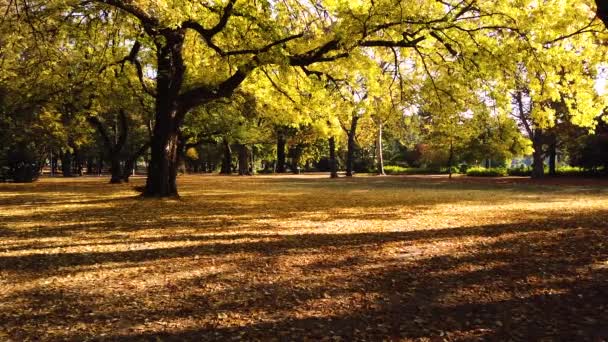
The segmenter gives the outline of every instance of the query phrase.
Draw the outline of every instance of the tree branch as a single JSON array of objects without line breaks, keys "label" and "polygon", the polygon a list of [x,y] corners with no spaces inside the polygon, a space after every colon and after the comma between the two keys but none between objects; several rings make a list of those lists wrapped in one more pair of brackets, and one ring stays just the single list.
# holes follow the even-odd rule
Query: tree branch
[{"label": "tree branch", "polygon": [[363,41],[358,44],[359,46],[368,47],[413,47],[418,46],[416,45],[427,38],[424,36],[420,36],[412,40],[408,40],[404,39],[400,41],[380,40],[373,40]]},{"label": "tree branch", "polygon": [[591,19],[591,20],[588,24],[581,28],[571,33],[564,35],[558,37],[549,41],[546,42],[542,45],[550,45],[559,41],[564,40],[570,38],[579,34],[588,33],[597,33],[601,32],[601,31],[590,29],[594,26],[595,19],[598,17],[595,17]]},{"label": "tree branch", "polygon": [[87,116],[87,121],[97,130],[102,138],[103,142],[107,149],[109,153],[113,153],[115,147],[112,143],[107,131],[99,119],[99,118],[93,116],[89,116],[88,118]]},{"label": "tree branch", "polygon": [[207,44],[210,47],[223,57],[224,53],[223,50],[215,44],[212,40],[214,36],[220,32],[225,28],[232,13],[236,0],[230,0],[227,5],[224,9],[221,15],[219,22],[210,29],[205,28],[199,23],[193,20],[184,21],[181,25],[182,28],[191,29],[199,33],[203,39]]},{"label": "tree branch", "polygon": [[241,67],[231,76],[215,87],[203,86],[196,87],[185,92],[180,95],[178,100],[180,104],[180,115],[184,116],[188,111],[197,106],[210,100],[222,98],[229,98],[254,68],[253,64],[248,64],[242,67]]},{"label": "tree branch", "polygon": [[[127,0],[123,1],[119,0],[92,0],[100,3],[105,4],[122,10],[132,15],[138,19],[141,23],[148,34],[153,35],[160,28],[160,24],[157,18],[149,15],[142,9],[132,4],[132,0]],[[81,4],[89,3],[91,1],[81,1]]]}]

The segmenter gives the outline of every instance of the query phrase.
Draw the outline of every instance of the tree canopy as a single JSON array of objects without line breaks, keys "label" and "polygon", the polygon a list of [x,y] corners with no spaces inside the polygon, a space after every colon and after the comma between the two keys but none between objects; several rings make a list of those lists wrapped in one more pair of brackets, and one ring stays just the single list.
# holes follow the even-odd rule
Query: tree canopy
[{"label": "tree canopy", "polygon": [[[53,147],[64,155],[101,143],[115,152],[123,137],[134,156],[142,155],[138,148],[151,148],[145,196],[177,196],[176,174],[184,152],[203,140],[251,145],[271,142],[290,126],[294,145],[315,146],[330,138],[351,150],[358,144],[381,144],[383,129],[396,136],[412,113],[425,113],[431,145],[472,148],[468,139],[479,139],[480,131],[492,126],[499,130],[487,143],[496,147],[487,154],[505,157],[526,149],[513,122],[517,122],[540,154],[543,133],[563,120],[593,130],[606,106],[606,97],[598,85],[606,59],[605,36],[606,6],[601,2],[564,0],[438,1],[318,1],[296,0],[277,1],[45,0],[2,0],[0,10],[5,14],[0,24],[1,59],[0,78],[3,129],[12,131],[10,141],[19,141],[17,135],[39,137],[35,150]],[[114,128],[115,141],[110,145],[103,125],[120,125],[120,113],[129,113],[122,132],[137,132],[129,138]]]}]

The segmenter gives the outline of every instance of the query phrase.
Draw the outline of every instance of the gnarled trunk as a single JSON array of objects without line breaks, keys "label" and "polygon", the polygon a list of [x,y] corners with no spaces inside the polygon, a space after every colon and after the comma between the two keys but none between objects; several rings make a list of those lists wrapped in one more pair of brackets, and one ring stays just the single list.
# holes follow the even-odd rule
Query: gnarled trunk
[{"label": "gnarled trunk", "polygon": [[151,158],[148,168],[148,173],[145,190],[143,195],[147,197],[174,197],[178,196],[176,180],[179,160],[178,153],[178,133],[184,114],[179,104],[180,89],[183,82],[185,67],[182,55],[182,50],[185,34],[183,30],[176,30],[164,35],[165,41],[157,43],[157,64],[158,72],[157,77],[156,108],[155,121],[151,141]]},{"label": "gnarled trunk", "polygon": [[151,144],[151,158],[148,169],[148,174],[144,196],[151,197],[169,197],[178,196],[176,181],[178,162],[178,135],[175,127],[157,128]]}]

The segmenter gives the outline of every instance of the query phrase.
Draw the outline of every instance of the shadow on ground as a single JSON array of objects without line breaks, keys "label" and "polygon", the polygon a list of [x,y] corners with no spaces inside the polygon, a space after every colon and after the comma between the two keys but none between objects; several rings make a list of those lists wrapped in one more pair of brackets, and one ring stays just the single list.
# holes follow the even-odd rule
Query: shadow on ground
[{"label": "shadow on ground", "polygon": [[[322,198],[298,211],[299,201],[312,201],[307,184],[290,187],[271,183],[268,197],[280,188],[283,193],[266,203],[285,203],[284,210],[268,211],[261,202],[246,203],[247,195],[230,188],[224,193],[200,193],[203,217],[196,218],[194,204],[177,201],[164,202],[154,218],[146,222],[145,204],[131,198],[119,198],[109,203],[92,198],[82,201],[91,206],[54,211],[40,203],[41,214],[6,216],[0,231],[3,242],[0,252],[0,339],[157,341],[244,340],[377,340],[388,339],[425,340],[581,340],[598,341],[608,338],[608,238],[608,210],[594,208],[573,214],[537,213],[533,218],[517,214],[510,222],[436,228],[431,221],[425,229],[390,231],[372,227],[368,231],[323,233],[275,230],[262,221],[267,219],[299,222],[298,214],[311,215],[331,203]],[[358,209],[358,215],[344,216],[358,224],[365,224],[366,213],[386,202],[367,195],[342,202],[342,207]],[[412,203],[412,210],[423,212],[440,201],[423,187],[407,184],[421,193],[422,200]],[[508,196],[488,192],[465,203],[506,203]],[[542,201],[558,201],[541,193],[530,199],[526,193],[513,195],[524,206]],[[19,230],[14,226],[31,221],[38,228]],[[358,191],[374,185],[362,183],[343,191]],[[447,202],[458,206],[457,195],[447,194]],[[169,214],[181,209],[183,220]],[[340,217],[329,217],[320,222],[329,224]],[[63,224],[53,228],[48,217]],[[192,197],[196,190],[190,187],[185,190]],[[234,208],[224,208],[224,204],[233,201]],[[407,206],[409,198],[396,204]],[[234,218],[220,218],[237,212]],[[388,215],[385,220],[398,219]]]}]

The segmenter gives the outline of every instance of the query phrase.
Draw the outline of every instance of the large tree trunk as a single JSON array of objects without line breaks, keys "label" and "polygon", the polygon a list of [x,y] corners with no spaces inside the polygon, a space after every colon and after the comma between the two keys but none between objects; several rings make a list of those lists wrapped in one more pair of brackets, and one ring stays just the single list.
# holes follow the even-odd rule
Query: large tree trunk
[{"label": "large tree trunk", "polygon": [[383,124],[380,120],[378,123],[378,131],[376,143],[376,147],[377,169],[377,174],[380,175],[385,175],[384,167],[383,154],[382,136],[383,134]]},{"label": "large tree trunk", "polygon": [[300,166],[301,162],[302,155],[304,150],[303,146],[300,144],[296,144],[291,151],[292,155],[292,173],[296,174],[300,174],[301,172]]},{"label": "large tree trunk", "polygon": [[336,150],[335,137],[331,136],[329,139],[329,160],[330,174],[330,178],[338,178],[337,167]]},{"label": "large tree trunk", "polygon": [[62,173],[63,177],[71,177],[73,176],[72,169],[72,165],[73,157],[71,152],[67,151],[61,155]]},{"label": "large tree trunk", "polygon": [[116,154],[115,154],[110,156],[111,158],[111,178],[110,183],[113,184],[117,184],[122,183],[122,175],[123,177],[121,161],[118,155]]},{"label": "large tree trunk", "polygon": [[277,160],[276,173],[285,173],[286,169],[285,164],[286,166],[286,140],[285,133],[283,129],[277,129]]},{"label": "large tree trunk", "polygon": [[250,173],[251,175],[255,175],[256,174],[255,163],[255,155],[256,149],[255,145],[252,145],[250,152]]},{"label": "large tree trunk", "polygon": [[597,0],[595,1],[597,8],[597,15],[604,23],[608,28],[608,3],[604,0]]},{"label": "large tree trunk", "polygon": [[151,158],[148,169],[148,174],[144,196],[151,197],[171,197],[178,196],[176,180],[178,163],[178,136],[176,127],[170,124],[170,119],[166,127],[156,127],[154,135],[151,145]]},{"label": "large tree trunk", "polygon": [[249,150],[245,144],[238,144],[238,171],[239,175],[251,175],[250,171],[249,170]]},{"label": "large tree trunk", "polygon": [[151,158],[148,168],[148,173],[145,190],[143,195],[147,197],[178,197],[176,179],[179,159],[178,154],[178,138],[179,128],[184,115],[183,110],[179,104],[180,91],[184,76],[185,67],[182,55],[182,50],[185,34],[182,28],[163,35],[166,41],[157,43],[157,66],[158,70],[157,77],[156,106],[155,122],[151,142]]},{"label": "large tree trunk", "polygon": [[226,138],[224,138],[223,141],[223,156],[221,170],[221,174],[229,175],[232,174],[232,152],[230,144]]},{"label": "large tree trunk", "polygon": [[533,143],[533,150],[534,148],[533,157],[533,161],[532,178],[542,178],[544,175],[544,163],[543,161],[542,140],[540,131],[537,131],[534,136]]},{"label": "large tree trunk", "polygon": [[355,139],[357,126],[359,118],[359,115],[353,115],[352,118],[350,130],[348,132],[347,156],[346,165],[346,177],[352,177],[354,173],[354,156],[356,145]]}]

